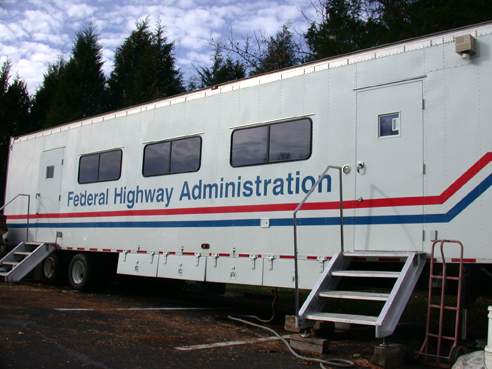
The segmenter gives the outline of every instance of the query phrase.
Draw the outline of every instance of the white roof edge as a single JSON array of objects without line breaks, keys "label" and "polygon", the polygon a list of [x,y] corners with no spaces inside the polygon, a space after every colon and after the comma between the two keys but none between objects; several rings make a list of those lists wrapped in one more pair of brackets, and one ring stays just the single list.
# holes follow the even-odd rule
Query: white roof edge
[{"label": "white roof edge", "polygon": [[492,34],[492,21],[486,22],[401,41],[358,51],[348,54],[328,58],[256,76],[229,82],[220,85],[176,95],[115,111],[110,112],[68,123],[21,136],[15,138],[13,142],[19,142],[92,124],[139,112],[212,96],[245,88],[264,84],[300,75],[357,63],[367,60],[416,50],[442,44],[453,42],[456,36],[467,34],[477,37]]}]

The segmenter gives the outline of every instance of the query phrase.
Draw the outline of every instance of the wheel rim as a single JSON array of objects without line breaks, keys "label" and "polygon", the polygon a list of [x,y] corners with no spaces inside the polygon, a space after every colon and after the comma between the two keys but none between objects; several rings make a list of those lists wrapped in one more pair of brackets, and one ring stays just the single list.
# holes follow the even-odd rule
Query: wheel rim
[{"label": "wheel rim", "polygon": [[46,278],[50,278],[53,276],[55,267],[54,259],[51,257],[50,257],[45,260],[43,271],[44,271],[44,275]]},{"label": "wheel rim", "polygon": [[84,275],[85,271],[84,264],[80,261],[76,261],[73,266],[72,271],[72,278],[75,283],[78,284],[82,283],[84,279]]}]

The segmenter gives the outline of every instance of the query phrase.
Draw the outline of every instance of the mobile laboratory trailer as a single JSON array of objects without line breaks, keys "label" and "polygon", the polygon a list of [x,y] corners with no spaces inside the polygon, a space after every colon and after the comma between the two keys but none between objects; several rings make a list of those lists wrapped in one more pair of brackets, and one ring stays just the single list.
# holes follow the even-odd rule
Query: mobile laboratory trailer
[{"label": "mobile laboratory trailer", "polygon": [[[385,305],[383,317],[354,319],[353,323],[375,325],[378,338],[391,334],[436,239],[454,239],[463,242],[465,263],[486,267],[492,263],[492,164],[492,23],[484,23],[277,71],[104,114],[11,139],[6,196],[9,243],[20,245],[2,260],[5,280],[17,280],[43,260],[47,278],[68,267],[71,285],[83,290],[114,257],[118,274],[201,281],[310,289],[336,285],[335,270],[344,270],[351,259],[379,261],[387,259],[401,261],[403,267]],[[310,306],[304,305],[296,318],[299,327],[309,327],[318,319],[345,321],[319,313],[323,304],[317,298]],[[461,257],[458,248],[447,251],[450,260]],[[305,201],[296,215],[294,235],[294,210]]]}]

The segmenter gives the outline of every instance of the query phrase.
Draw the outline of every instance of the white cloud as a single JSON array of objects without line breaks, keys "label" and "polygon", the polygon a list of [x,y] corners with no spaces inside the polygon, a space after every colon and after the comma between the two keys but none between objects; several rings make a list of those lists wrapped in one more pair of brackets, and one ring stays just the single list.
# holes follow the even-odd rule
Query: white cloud
[{"label": "white cloud", "polygon": [[7,42],[12,41],[20,37],[24,37],[28,35],[27,34],[18,24],[11,24],[3,25],[5,24],[0,24],[0,38],[3,42]]},{"label": "white cloud", "polygon": [[67,6],[66,10],[65,11],[68,16],[69,17],[77,19],[90,17],[93,16],[96,11],[96,8],[88,5],[84,3],[76,4],[72,4],[64,2]]},{"label": "white cloud", "polygon": [[40,10],[29,10],[24,13],[24,17],[19,23],[24,30],[29,33],[41,32],[46,33],[53,32],[57,32],[62,26],[62,21],[57,19],[56,15],[50,14]]},{"label": "white cloud", "polygon": [[106,74],[110,73],[113,65],[114,51],[135,28],[136,21],[150,17],[152,29],[160,19],[169,40],[175,42],[175,54],[177,65],[185,74],[185,80],[195,73],[192,66],[210,66],[212,49],[208,42],[213,37],[215,40],[229,36],[229,26],[239,36],[259,31],[274,35],[282,25],[290,21],[301,32],[306,30],[309,25],[299,10],[303,9],[308,15],[316,15],[308,0],[245,0],[239,4],[236,0],[128,0],[113,1],[103,0],[28,0],[22,1],[0,0],[2,2],[0,32],[0,60],[4,60],[8,57],[13,61],[12,72],[17,71],[28,84],[30,91],[34,92],[41,80],[48,64],[54,62],[61,53],[70,53],[76,33],[92,22],[103,46],[104,70]]}]

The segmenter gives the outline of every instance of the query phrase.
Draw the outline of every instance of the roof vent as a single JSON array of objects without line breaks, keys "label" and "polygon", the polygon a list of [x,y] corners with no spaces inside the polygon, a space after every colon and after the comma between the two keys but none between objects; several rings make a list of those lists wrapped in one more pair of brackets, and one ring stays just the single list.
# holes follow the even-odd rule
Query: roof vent
[{"label": "roof vent", "polygon": [[470,56],[471,55],[476,53],[476,51],[475,38],[473,37],[469,34],[461,36],[457,36],[455,39],[455,49],[456,53],[460,54],[463,58],[469,58]]}]

